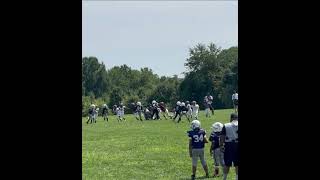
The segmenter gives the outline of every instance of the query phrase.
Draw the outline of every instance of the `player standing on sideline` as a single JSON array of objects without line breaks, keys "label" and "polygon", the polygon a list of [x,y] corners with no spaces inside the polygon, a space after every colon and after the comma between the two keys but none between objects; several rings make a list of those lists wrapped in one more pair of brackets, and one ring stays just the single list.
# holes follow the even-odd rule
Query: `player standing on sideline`
[{"label": "player standing on sideline", "polygon": [[208,141],[206,137],[206,134],[205,130],[200,128],[201,126],[199,121],[197,120],[193,120],[191,123],[191,128],[192,130],[187,132],[189,138],[189,152],[190,156],[192,159],[192,174],[191,179],[193,180],[195,179],[197,166],[198,158],[200,158],[202,166],[206,174],[207,179],[209,176],[208,169],[204,156],[204,151],[205,143],[208,143]]},{"label": "player standing on sideline", "polygon": [[109,108],[108,108],[107,104],[104,104],[102,110],[102,115],[105,121],[106,119],[108,122],[108,112]]},{"label": "player standing on sideline", "polygon": [[219,166],[224,167],[223,153],[221,152],[219,144],[220,144],[220,139],[221,133],[223,126],[223,124],[219,122],[217,122],[212,125],[212,128],[213,130],[208,140],[212,142],[210,149],[210,154],[212,157],[214,161],[214,177],[219,176]]},{"label": "player standing on sideline", "polygon": [[223,180],[226,180],[229,172],[229,170],[233,163],[236,173],[236,180],[238,180],[238,168],[239,164],[238,139],[238,115],[234,113],[232,113],[230,123],[226,123],[223,127],[221,133],[220,142],[220,146],[223,153],[224,151],[224,164],[225,162]]},{"label": "player standing on sideline", "polygon": [[234,94],[232,95],[232,99],[235,112],[236,113],[238,113],[238,94],[234,89]]},{"label": "player standing on sideline", "polygon": [[209,95],[208,98],[208,104],[209,108],[211,111],[212,115],[214,115],[213,101],[213,96]]},{"label": "player standing on sideline", "polygon": [[207,95],[206,97],[205,95],[204,100],[205,114],[207,118],[211,116],[210,111],[209,100]]},{"label": "player standing on sideline", "polygon": [[192,118],[194,119],[198,119],[199,105],[195,102],[197,101],[192,101],[192,106],[191,104],[192,112]]}]

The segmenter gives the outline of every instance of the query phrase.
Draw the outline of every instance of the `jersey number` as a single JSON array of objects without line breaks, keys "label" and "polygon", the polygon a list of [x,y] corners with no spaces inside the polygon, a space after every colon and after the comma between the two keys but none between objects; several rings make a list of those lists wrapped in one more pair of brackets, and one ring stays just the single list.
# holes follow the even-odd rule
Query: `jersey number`
[{"label": "jersey number", "polygon": [[195,138],[194,142],[204,141],[203,140],[203,135],[201,134],[200,136],[196,135],[193,135],[194,140]]}]

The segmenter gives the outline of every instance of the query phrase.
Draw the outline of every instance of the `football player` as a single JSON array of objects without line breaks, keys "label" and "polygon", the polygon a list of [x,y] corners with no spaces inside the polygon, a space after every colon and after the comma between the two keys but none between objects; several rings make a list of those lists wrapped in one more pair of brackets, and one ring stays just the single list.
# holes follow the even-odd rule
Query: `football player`
[{"label": "football player", "polygon": [[188,119],[188,120],[192,118],[192,110],[191,105],[189,101],[186,101],[186,105],[187,111],[186,115]]},{"label": "football player", "polygon": [[96,108],[94,111],[94,115],[93,118],[95,124],[97,119],[98,118],[99,108]]},{"label": "football player", "polygon": [[152,119],[156,119],[159,120],[160,118],[159,113],[158,104],[154,99],[152,102]]},{"label": "football player", "polygon": [[91,125],[92,122],[93,124],[94,118],[95,105],[93,104],[92,103],[89,109],[88,115],[89,115],[88,117],[88,121],[86,122],[88,125],[89,121]]},{"label": "football player", "polygon": [[205,143],[208,143],[208,141],[206,137],[206,133],[204,129],[201,128],[200,121],[196,120],[193,120],[191,123],[191,128],[192,130],[187,132],[189,138],[189,154],[192,159],[192,174],[191,179],[193,180],[195,179],[197,166],[198,158],[200,158],[202,166],[206,174],[207,179],[209,176],[208,169],[204,156],[204,151]]},{"label": "football player", "polygon": [[213,130],[209,138],[209,141],[211,141],[210,154],[212,157],[214,161],[214,177],[219,176],[219,166],[224,167],[223,153],[221,152],[219,144],[220,144],[220,137],[223,126],[223,124],[219,122],[217,122],[213,124],[211,128]]},{"label": "football player", "polygon": [[117,107],[118,109],[117,105],[113,105],[112,111],[114,115],[117,115]]},{"label": "football player", "polygon": [[141,104],[141,102],[137,102],[136,104],[135,111],[135,116],[137,120],[143,121],[142,118],[143,108]]},{"label": "football player", "polygon": [[125,109],[125,107],[122,102],[121,102],[118,108],[117,108],[118,122],[119,122],[123,120],[125,121],[124,113]]},{"label": "football player", "polygon": [[199,105],[195,102],[197,101],[192,101],[192,106],[191,104],[192,112],[192,118],[194,119],[198,119]]},{"label": "football player", "polygon": [[233,96],[232,94],[232,99],[235,113],[239,112],[238,111],[238,94],[235,90]]},{"label": "football player", "polygon": [[183,115],[186,116],[187,119],[190,123],[190,120],[187,115],[187,111],[188,111],[187,107],[186,107],[184,102],[182,102],[180,108],[180,113],[178,121],[178,124],[181,120],[181,118]]},{"label": "football player", "polygon": [[145,120],[149,120],[152,119],[152,115],[151,117],[152,114],[150,110],[151,108],[151,106],[147,107],[146,107],[144,111],[144,114]]},{"label": "football player", "polygon": [[108,108],[107,104],[103,104],[102,113],[102,115],[105,121],[106,119],[108,122],[108,112],[109,108]]},{"label": "football player", "polygon": [[166,114],[169,118],[170,116],[168,110],[165,105],[164,102],[160,102],[159,104],[160,112],[165,119],[167,119]]},{"label": "football player", "polygon": [[213,102],[213,96],[209,95],[208,98],[208,104],[209,108],[211,111],[212,115],[214,115],[214,111]]},{"label": "football player", "polygon": [[229,172],[230,167],[233,165],[235,167],[236,175],[236,180],[238,180],[238,171],[239,161],[238,142],[239,142],[238,137],[238,115],[232,112],[230,120],[231,122],[224,125],[221,132],[220,142],[220,146],[222,151],[224,154],[224,162],[225,164],[223,174],[224,172],[223,180],[226,180]]},{"label": "football player", "polygon": [[205,114],[207,118],[211,116],[210,110],[209,99],[207,95],[206,97],[205,95],[204,100]]},{"label": "football player", "polygon": [[179,114],[179,118],[181,121],[181,102],[179,101],[177,101],[175,109],[175,115],[173,119],[175,122],[175,120]]}]

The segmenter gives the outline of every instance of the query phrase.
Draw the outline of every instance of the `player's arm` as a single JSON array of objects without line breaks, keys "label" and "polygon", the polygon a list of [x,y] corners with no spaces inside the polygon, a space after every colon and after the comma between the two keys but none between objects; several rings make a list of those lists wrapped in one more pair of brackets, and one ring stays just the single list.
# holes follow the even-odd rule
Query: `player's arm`
[{"label": "player's arm", "polygon": [[226,134],[226,130],[224,125],[221,132],[220,141],[220,143],[219,144],[222,151],[224,151],[225,140]]},{"label": "player's arm", "polygon": [[192,156],[192,139],[189,139],[189,154],[191,158]]},{"label": "player's arm", "polygon": [[204,139],[204,143],[209,143],[208,139],[207,138],[205,134]]},{"label": "player's arm", "polygon": [[212,141],[210,148],[210,154],[212,157],[214,146],[214,141]]},{"label": "player's arm", "polygon": [[204,143],[209,143],[209,142],[206,136],[206,132],[205,130],[203,135],[204,137]]}]

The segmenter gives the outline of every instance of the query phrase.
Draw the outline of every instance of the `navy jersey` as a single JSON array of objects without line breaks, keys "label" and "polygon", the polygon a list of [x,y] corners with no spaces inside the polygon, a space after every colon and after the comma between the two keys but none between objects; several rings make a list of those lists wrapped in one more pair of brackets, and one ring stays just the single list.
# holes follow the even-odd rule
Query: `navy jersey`
[{"label": "navy jersey", "polygon": [[180,111],[188,111],[188,108],[184,106],[180,106]]},{"label": "navy jersey", "polygon": [[89,114],[92,115],[94,110],[91,108],[89,110]]},{"label": "navy jersey", "polygon": [[107,114],[108,110],[108,108],[107,107],[103,107],[102,112],[102,114]]},{"label": "navy jersey", "polygon": [[212,149],[216,149],[219,148],[219,142],[221,133],[218,132],[214,133],[216,132],[212,132],[209,138],[209,142],[210,140],[213,144],[214,148]]},{"label": "navy jersey", "polygon": [[192,148],[195,149],[200,149],[204,148],[205,141],[204,143],[204,141],[206,133],[204,129],[201,129],[197,131],[192,130],[187,132],[189,138],[190,137],[192,141]]},{"label": "navy jersey", "polygon": [[142,106],[137,105],[135,111],[136,112],[142,112],[143,110]]},{"label": "navy jersey", "polygon": [[181,106],[177,105],[175,108],[176,113],[177,112],[180,112],[181,110]]}]

